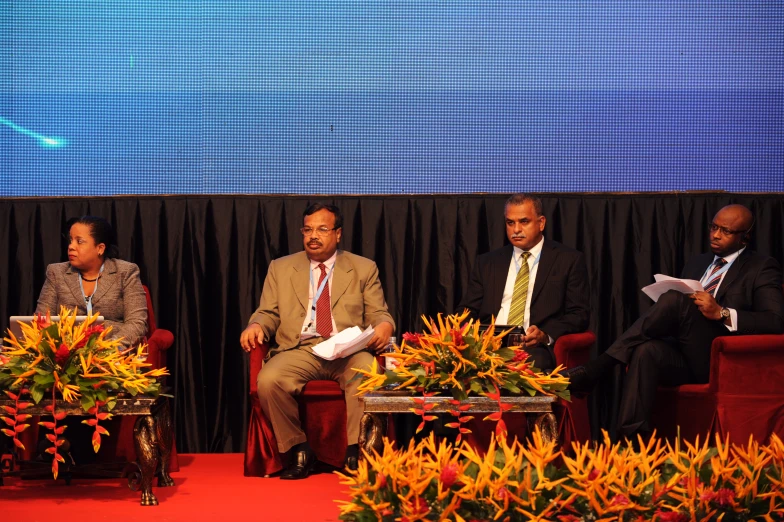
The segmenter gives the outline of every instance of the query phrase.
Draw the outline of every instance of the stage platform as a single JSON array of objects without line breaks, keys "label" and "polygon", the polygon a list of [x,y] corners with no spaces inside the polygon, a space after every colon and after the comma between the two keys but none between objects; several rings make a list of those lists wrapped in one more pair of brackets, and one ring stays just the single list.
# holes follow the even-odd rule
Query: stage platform
[{"label": "stage platform", "polygon": [[0,511],[2,520],[17,520],[26,522],[55,520],[59,522],[91,520],[132,521],[178,521],[261,520],[265,522],[282,521],[336,521],[339,513],[335,500],[347,500],[346,487],[339,485],[339,476],[328,472],[316,474],[303,481],[283,481],[278,478],[247,478],[243,476],[243,454],[184,454],[179,456],[181,471],[172,474],[176,484],[173,488],[153,488],[160,504],[154,507],[139,506],[139,493],[129,490],[124,479],[74,479],[69,487],[63,481],[6,479],[6,485],[0,488]]}]

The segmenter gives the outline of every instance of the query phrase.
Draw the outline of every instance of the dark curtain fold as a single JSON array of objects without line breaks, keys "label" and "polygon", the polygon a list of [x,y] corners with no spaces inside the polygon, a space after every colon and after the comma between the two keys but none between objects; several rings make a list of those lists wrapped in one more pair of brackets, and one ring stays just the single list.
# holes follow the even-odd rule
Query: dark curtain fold
[{"label": "dark curtain fold", "polygon": [[[167,356],[175,395],[175,420],[178,448],[185,452],[241,451],[244,447],[248,413],[248,360],[237,344],[240,332],[257,305],[269,261],[301,249],[301,215],[311,201],[335,202],[345,213],[342,248],[376,260],[388,303],[398,325],[398,334],[422,329],[421,315],[453,312],[467,284],[469,271],[477,255],[505,245],[503,210],[506,194],[418,196],[152,196],[101,198],[0,199],[0,323],[5,331],[9,315],[31,314],[44,280],[46,264],[65,260],[64,224],[68,218],[90,213],[108,218],[117,230],[121,256],[140,265],[143,282],[150,288],[159,326],[175,332],[175,344]],[[639,291],[657,273],[678,275],[688,256],[707,250],[707,227],[718,208],[733,201],[750,206],[757,218],[751,248],[784,260],[784,197],[780,194],[542,194],[547,221],[546,236],[585,252],[591,283],[592,330],[598,335],[597,354],[603,350],[652,303]],[[593,398],[592,417],[594,435],[613,424],[617,390],[609,381]]]}]

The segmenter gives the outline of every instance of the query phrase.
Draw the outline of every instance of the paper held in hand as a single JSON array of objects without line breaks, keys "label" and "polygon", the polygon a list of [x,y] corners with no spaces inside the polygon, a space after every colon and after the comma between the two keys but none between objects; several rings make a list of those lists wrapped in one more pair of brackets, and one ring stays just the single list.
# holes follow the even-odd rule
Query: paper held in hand
[{"label": "paper held in hand", "polygon": [[642,291],[652,299],[657,302],[661,295],[670,290],[674,290],[686,294],[690,294],[699,291],[703,291],[704,289],[700,282],[695,280],[675,278],[661,274],[656,274],[654,277],[656,282],[650,285],[643,287]]},{"label": "paper held in hand", "polygon": [[364,349],[374,334],[374,330],[372,326],[363,331],[357,326],[355,326],[344,330],[324,341],[316,345],[312,348],[314,353],[321,358],[328,360],[334,360],[346,357]]}]

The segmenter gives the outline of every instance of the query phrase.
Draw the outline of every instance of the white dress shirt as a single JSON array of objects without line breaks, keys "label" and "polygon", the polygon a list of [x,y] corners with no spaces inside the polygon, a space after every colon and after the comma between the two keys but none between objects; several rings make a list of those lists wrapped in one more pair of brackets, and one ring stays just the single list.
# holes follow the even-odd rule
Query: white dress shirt
[{"label": "white dress shirt", "polygon": [[[727,262],[717,273],[720,274],[720,279],[713,296],[717,295],[723,281],[724,277],[732,264],[745,249],[745,247],[734,253],[722,258]],[[730,312],[730,320],[731,324],[728,325],[724,323],[728,330],[732,332],[737,331],[737,311],[731,308],[727,308]],[[716,260],[720,259],[720,256],[714,256],[714,260],[708,267],[699,282],[704,286],[711,279],[709,276]]]},{"label": "white dress shirt", "polygon": [[[508,316],[510,312],[518,266],[522,268],[523,256],[523,250],[515,246],[513,249],[513,258],[511,259],[503,294],[501,306],[496,316],[496,324],[504,325],[508,324]],[[527,261],[529,268],[529,279],[523,325],[526,331],[530,325],[530,309],[535,280],[543,246],[544,238],[527,252],[531,254]]]},{"label": "white dress shirt", "polygon": [[[321,275],[321,271],[318,266],[321,262],[310,260],[310,272],[312,275],[312,284],[309,284],[309,290],[308,301],[300,339],[305,339],[318,336],[320,335],[311,333],[309,327],[311,323],[313,312],[312,314],[313,299],[318,290],[318,285]],[[332,292],[333,271],[332,269],[336,261],[337,251],[329,259],[323,262],[329,275],[327,284],[331,298]],[[332,328],[331,335],[335,335],[337,331],[334,317],[331,312],[331,305],[330,307],[330,313],[332,324]]]}]

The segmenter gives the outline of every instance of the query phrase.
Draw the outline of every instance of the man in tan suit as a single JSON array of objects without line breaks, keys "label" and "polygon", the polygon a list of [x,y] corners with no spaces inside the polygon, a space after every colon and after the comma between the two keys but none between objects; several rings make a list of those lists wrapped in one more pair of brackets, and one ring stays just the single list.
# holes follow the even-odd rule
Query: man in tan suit
[{"label": "man in tan suit", "polygon": [[[311,473],[316,460],[300,424],[296,398],[309,380],[336,380],[344,391],[347,409],[347,467],[357,469],[359,426],[362,413],[362,403],[355,395],[360,382],[352,368],[370,368],[374,356],[370,353],[382,351],[394,329],[394,321],[388,312],[375,263],[368,259],[337,249],[342,233],[342,216],[339,209],[331,205],[313,204],[304,212],[303,241],[305,251],[274,260],[269,267],[258,308],[252,316],[240,339],[243,350],[249,351],[274,338],[274,346],[257,378],[258,393],[262,409],[272,425],[281,452],[294,451],[290,463],[281,475],[282,479],[304,479]],[[312,347],[340,331],[354,326],[374,326],[375,333],[368,345],[368,350],[334,361],[323,360],[313,353]]]}]

